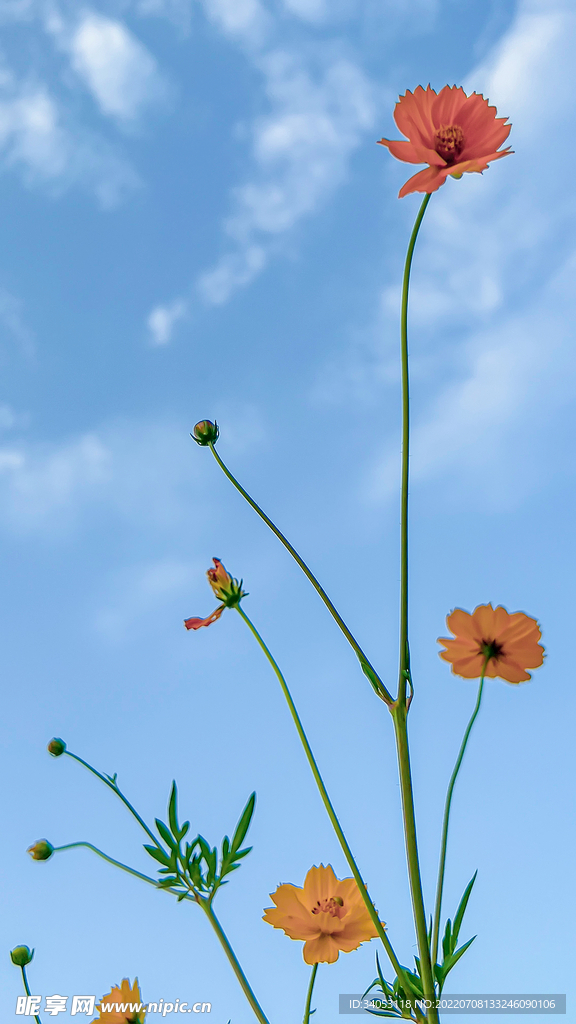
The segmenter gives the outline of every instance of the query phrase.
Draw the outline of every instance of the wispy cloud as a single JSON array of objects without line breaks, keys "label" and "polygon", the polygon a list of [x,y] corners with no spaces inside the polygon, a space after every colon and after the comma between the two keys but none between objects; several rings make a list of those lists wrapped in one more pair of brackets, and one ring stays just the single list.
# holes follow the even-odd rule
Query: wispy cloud
[{"label": "wispy cloud", "polygon": [[151,345],[160,346],[166,345],[171,339],[174,328],[177,322],[181,320],[186,316],[187,310],[187,305],[182,299],[177,299],[170,304],[165,306],[161,305],[154,307],[148,317],[147,324],[150,334]]},{"label": "wispy cloud", "polygon": [[102,113],[123,121],[135,119],[146,106],[165,97],[166,87],[154,58],[139,40],[119,21],[105,17],[95,12],[85,12],[71,32],[65,29],[60,32],[60,39],[69,51],[72,66],[92,94]]},{"label": "wispy cloud", "polygon": [[233,190],[234,211],[225,223],[225,232],[235,243],[234,250],[224,255],[215,268],[202,274],[196,285],[206,301],[217,304],[227,301],[237,288],[248,284],[263,268],[281,236],[327,201],[337,186],[344,180],[350,155],[359,143],[363,133],[373,124],[375,105],[372,87],[360,68],[348,59],[335,59],[315,72],[300,54],[276,49],[258,57],[257,65],[263,75],[271,113],[256,120],[251,129],[254,178]]},{"label": "wispy cloud", "polygon": [[19,299],[5,289],[0,288],[0,326],[16,341],[26,357],[32,356],[34,349],[33,334],[25,322],[22,312],[22,305]]},{"label": "wispy cloud", "polygon": [[5,168],[22,168],[27,185],[42,185],[55,194],[75,184],[95,194],[103,207],[108,208],[119,202],[126,192],[140,184],[137,175],[106,141],[79,127],[67,125],[64,111],[45,85],[21,82],[5,70],[0,80],[0,160]]}]

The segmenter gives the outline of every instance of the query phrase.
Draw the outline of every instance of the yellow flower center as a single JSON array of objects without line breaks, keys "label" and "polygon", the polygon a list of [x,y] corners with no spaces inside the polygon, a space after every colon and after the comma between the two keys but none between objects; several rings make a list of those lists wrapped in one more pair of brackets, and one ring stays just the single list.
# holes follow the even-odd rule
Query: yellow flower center
[{"label": "yellow flower center", "polygon": [[335,897],[331,897],[322,901],[318,900],[316,905],[311,912],[316,915],[320,913],[328,913],[333,917],[342,917],[343,913],[343,901],[341,897],[337,896]]},{"label": "yellow flower center", "polygon": [[459,157],[464,147],[464,134],[461,128],[457,125],[442,125],[435,133],[435,148],[437,153],[449,164],[454,163]]}]

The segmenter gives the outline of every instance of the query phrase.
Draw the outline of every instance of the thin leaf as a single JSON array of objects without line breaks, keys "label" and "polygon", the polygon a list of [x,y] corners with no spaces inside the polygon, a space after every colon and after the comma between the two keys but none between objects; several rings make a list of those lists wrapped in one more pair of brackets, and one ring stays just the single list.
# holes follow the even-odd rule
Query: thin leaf
[{"label": "thin leaf", "polygon": [[156,826],[160,835],[171,849],[174,849],[176,846],[176,842],[166,825],[159,819],[155,819]]},{"label": "thin leaf", "polygon": [[447,975],[471,944],[477,936],[474,936],[469,940],[454,953],[444,962],[443,967],[445,976]]},{"label": "thin leaf", "polygon": [[170,828],[176,840],[178,841],[180,837],[180,831],[177,819],[177,788],[175,780],[173,781],[168,808],[168,813]]},{"label": "thin leaf", "polygon": [[244,809],[237,825],[232,839],[231,850],[232,855],[235,855],[237,850],[239,849],[247,833],[254,812],[256,796],[254,791],[251,795]]},{"label": "thin leaf", "polygon": [[477,870],[465,890],[454,919],[454,923],[452,931],[453,937],[452,953],[457,944],[461,925],[473,886],[478,873]]},{"label": "thin leaf", "polygon": [[447,957],[451,955],[456,945],[452,943],[452,937],[451,920],[447,919],[444,936],[442,940],[443,958],[445,962]]},{"label": "thin leaf", "polygon": [[171,859],[165,851],[156,847],[149,845],[144,845],[144,849],[157,861],[162,864],[166,866],[170,864]]}]

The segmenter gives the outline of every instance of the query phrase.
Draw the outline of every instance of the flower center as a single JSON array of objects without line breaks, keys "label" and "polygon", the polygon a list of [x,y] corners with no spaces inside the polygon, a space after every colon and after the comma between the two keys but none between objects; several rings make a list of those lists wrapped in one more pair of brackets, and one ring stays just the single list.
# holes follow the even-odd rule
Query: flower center
[{"label": "flower center", "polygon": [[464,134],[461,128],[457,125],[442,125],[435,133],[435,148],[437,153],[449,164],[454,163],[459,157],[464,147]]},{"label": "flower center", "polygon": [[312,913],[316,915],[320,913],[328,913],[333,917],[341,917],[343,914],[343,901],[341,897],[337,896],[335,897],[331,897],[322,901],[318,900],[316,906],[312,908]]},{"label": "flower center", "polygon": [[492,658],[497,659],[503,655],[503,645],[495,640],[482,639],[480,643],[480,652],[489,662]]}]

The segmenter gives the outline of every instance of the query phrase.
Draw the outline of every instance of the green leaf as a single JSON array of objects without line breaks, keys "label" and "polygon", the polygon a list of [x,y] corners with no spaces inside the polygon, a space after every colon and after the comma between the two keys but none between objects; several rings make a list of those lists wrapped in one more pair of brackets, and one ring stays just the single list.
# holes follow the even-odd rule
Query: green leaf
[{"label": "green leaf", "polygon": [[444,976],[447,975],[477,936],[474,936],[469,940],[455,952],[451,956],[446,959],[443,965]]},{"label": "green leaf", "polygon": [[250,797],[243,811],[235,830],[231,845],[231,852],[233,856],[240,847],[247,833],[254,812],[256,796],[255,791]]},{"label": "green leaf", "polygon": [[176,782],[173,781],[168,808],[168,817],[171,831],[177,841],[180,839],[180,831],[177,819],[177,789]]},{"label": "green leaf", "polygon": [[452,949],[449,951],[452,953],[457,944],[461,925],[473,886],[478,873],[477,870],[465,890],[454,919],[454,923],[452,931],[453,939]]},{"label": "green leaf", "polygon": [[165,851],[154,846],[148,845],[144,845],[144,849],[157,861],[162,864],[166,866],[170,864],[171,859]]},{"label": "green leaf", "polygon": [[446,924],[444,936],[442,940],[443,959],[445,960],[454,950],[455,946],[452,942],[452,930],[451,921],[448,917]]},{"label": "green leaf", "polygon": [[175,841],[166,825],[159,819],[154,819],[159,833],[162,838],[173,851],[176,847],[176,841]]},{"label": "green leaf", "polygon": [[381,693],[379,682],[374,672],[369,665],[365,662],[361,660],[360,662],[362,670],[365,675],[369,680],[374,690],[379,697]]},{"label": "green leaf", "polygon": [[179,880],[176,876],[171,876],[160,879],[157,883],[158,887],[162,888],[175,886],[180,884]]}]

